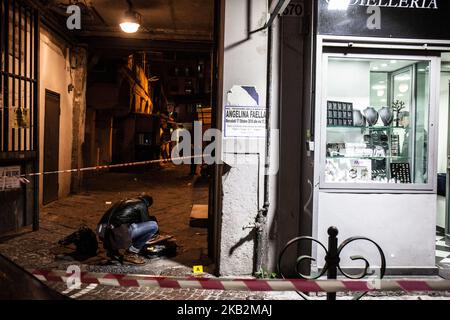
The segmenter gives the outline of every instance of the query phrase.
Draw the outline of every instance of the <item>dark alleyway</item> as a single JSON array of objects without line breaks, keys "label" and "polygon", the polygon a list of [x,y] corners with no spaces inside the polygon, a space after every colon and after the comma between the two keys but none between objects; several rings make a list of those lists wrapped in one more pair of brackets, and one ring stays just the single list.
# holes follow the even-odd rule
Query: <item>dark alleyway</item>
[{"label": "dark alleyway", "polygon": [[142,272],[156,274],[165,273],[191,273],[192,266],[199,264],[204,265],[208,271],[209,260],[207,256],[207,229],[190,227],[188,222],[193,204],[208,204],[208,183],[198,176],[194,177],[188,175],[189,171],[188,167],[170,165],[157,169],[138,170],[134,173],[105,172],[97,173],[86,179],[84,191],[80,193],[54,202],[42,208],[40,217],[41,227],[40,232],[30,233],[26,232],[20,236],[3,239],[0,245],[0,251],[24,267],[43,267],[62,268],[75,262],[69,254],[72,250],[59,247],[57,241],[73,232],[84,224],[94,230],[97,223],[104,212],[117,200],[134,197],[144,192],[154,197],[154,203],[149,214],[156,216],[158,220],[161,234],[173,235],[178,248],[176,257],[168,259],[152,259],[144,266],[123,266],[107,263],[102,249],[98,256],[82,262],[84,268],[104,272]]},{"label": "dark alleyway", "polygon": [[[83,192],[57,201],[41,209],[40,230],[36,232],[25,230],[17,235],[0,239],[0,253],[9,258],[22,267],[28,269],[38,268],[66,270],[70,265],[79,265],[82,271],[103,272],[175,276],[192,276],[192,265],[204,265],[205,276],[209,277],[214,268],[207,256],[207,229],[189,227],[189,216],[193,204],[208,204],[208,184],[199,176],[193,177],[188,175],[189,167],[166,165],[160,169],[143,170],[135,173],[120,173],[116,172],[98,173],[87,179]],[[151,194],[155,200],[150,213],[158,218],[161,234],[173,234],[178,247],[176,256],[171,258],[156,258],[149,260],[145,266],[124,265],[109,263],[102,249],[97,257],[80,262],[71,257],[72,248],[62,248],[57,244],[58,240],[70,234],[84,224],[94,229],[101,215],[112,205],[108,203],[124,198],[136,196],[143,192]],[[111,287],[83,284],[80,290],[71,290],[63,283],[48,283],[49,286],[72,298],[79,299],[107,299],[118,300],[122,299],[143,300],[199,299],[203,300],[220,299],[265,299],[268,294],[230,291],[214,291],[191,289],[164,289]]]}]

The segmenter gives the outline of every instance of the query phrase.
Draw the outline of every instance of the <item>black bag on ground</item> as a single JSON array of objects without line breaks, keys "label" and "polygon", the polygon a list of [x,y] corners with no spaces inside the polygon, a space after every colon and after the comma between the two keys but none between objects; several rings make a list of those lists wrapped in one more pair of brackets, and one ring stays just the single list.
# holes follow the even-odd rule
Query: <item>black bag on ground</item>
[{"label": "black bag on ground", "polygon": [[148,258],[159,257],[172,257],[176,256],[177,252],[177,244],[173,241],[166,241],[164,242],[159,244],[151,245],[146,245],[143,250],[142,254]]},{"label": "black bag on ground", "polygon": [[76,247],[76,253],[82,256],[88,257],[92,257],[97,255],[98,248],[98,244],[97,237],[93,230],[87,227],[83,226],[77,231],[71,234],[58,242],[61,245],[65,246],[73,243]]}]

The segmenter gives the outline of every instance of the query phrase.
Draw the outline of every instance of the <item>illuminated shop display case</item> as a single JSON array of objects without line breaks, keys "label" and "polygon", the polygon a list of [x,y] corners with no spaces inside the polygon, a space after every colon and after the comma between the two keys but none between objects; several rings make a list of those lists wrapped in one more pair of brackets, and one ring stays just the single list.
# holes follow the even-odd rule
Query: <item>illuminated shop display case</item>
[{"label": "illuminated shop display case", "polygon": [[319,91],[320,101],[317,112],[320,118],[320,189],[371,190],[400,190],[434,191],[436,178],[435,151],[435,110],[430,107],[436,96],[436,79],[433,75],[438,74],[439,64],[434,57],[410,56],[351,55],[324,53],[321,66],[322,84]]}]

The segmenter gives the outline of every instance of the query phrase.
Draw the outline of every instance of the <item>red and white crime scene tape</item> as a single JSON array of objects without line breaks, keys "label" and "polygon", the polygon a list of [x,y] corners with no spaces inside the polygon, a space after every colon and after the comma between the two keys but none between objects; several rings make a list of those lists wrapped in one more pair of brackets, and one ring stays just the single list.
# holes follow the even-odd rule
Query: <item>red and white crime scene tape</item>
[{"label": "red and white crime scene tape", "polygon": [[[164,288],[181,289],[227,290],[240,291],[282,291],[319,292],[354,292],[387,291],[423,292],[438,291],[450,291],[450,281],[444,280],[353,280],[321,280],[311,281],[294,279],[286,280],[233,279],[189,277],[183,278],[169,277],[159,276],[81,272],[79,279],[80,283],[87,284],[96,284],[108,286]],[[75,276],[65,271],[51,270],[36,269],[28,271],[38,279],[45,282],[66,282]]]},{"label": "red and white crime scene tape", "polygon": [[[167,160],[162,159],[158,159],[156,160],[152,160],[136,162],[97,166],[81,168],[60,170],[56,171],[26,173],[15,176],[7,177],[18,179],[21,183],[28,184],[32,182],[27,178],[56,174],[65,174],[79,172],[96,171],[109,169],[148,165],[152,164],[161,163]],[[203,158],[203,155],[198,155],[194,156],[190,156],[167,159],[170,161],[179,161],[181,162],[187,160],[199,158]],[[0,176],[0,181],[7,178],[6,176]]]},{"label": "red and white crime scene tape", "polygon": [[[136,162],[124,163],[119,164],[105,165],[89,167],[72,169],[61,170],[55,171],[42,172],[28,173],[22,174],[17,178],[22,178],[29,177],[45,175],[68,173],[81,172],[102,170],[116,168],[139,166],[160,163],[167,160],[161,159],[152,160]],[[184,157],[172,158],[168,159],[168,161],[181,161],[199,158],[203,158],[203,155],[198,155],[194,156],[188,156]]]}]

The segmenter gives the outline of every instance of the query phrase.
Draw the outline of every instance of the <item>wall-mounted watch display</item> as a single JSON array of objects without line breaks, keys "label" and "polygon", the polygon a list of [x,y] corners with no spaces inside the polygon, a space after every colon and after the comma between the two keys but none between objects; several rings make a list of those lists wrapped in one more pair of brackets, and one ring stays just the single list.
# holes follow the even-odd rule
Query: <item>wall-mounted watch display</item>
[{"label": "wall-mounted watch display", "polygon": [[333,126],[353,126],[353,104],[348,102],[328,101],[327,104],[327,121],[328,125]]},{"label": "wall-mounted watch display", "polygon": [[408,163],[392,163],[390,164],[391,168],[391,175],[394,180],[398,183],[411,183],[411,177],[410,164]]}]

